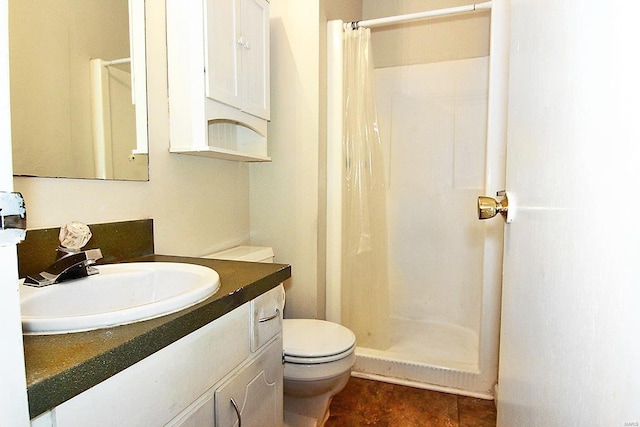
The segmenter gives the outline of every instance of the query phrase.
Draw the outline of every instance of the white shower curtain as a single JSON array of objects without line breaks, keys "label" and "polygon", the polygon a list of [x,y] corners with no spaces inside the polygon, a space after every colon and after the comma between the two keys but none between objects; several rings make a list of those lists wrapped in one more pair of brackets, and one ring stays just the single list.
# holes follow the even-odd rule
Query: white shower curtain
[{"label": "white shower curtain", "polygon": [[344,114],[343,147],[345,158],[343,203],[342,312],[343,324],[353,330],[357,338],[358,346],[377,349],[387,349],[389,340],[389,310],[387,252],[387,240],[384,165],[376,115],[372,53],[369,29],[344,30]]}]

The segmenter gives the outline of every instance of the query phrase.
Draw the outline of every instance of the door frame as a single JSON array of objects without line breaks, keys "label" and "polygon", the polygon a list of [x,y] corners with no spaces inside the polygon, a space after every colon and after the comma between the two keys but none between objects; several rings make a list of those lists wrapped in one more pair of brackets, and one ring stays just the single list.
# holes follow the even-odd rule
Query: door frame
[{"label": "door frame", "polygon": [[[0,377],[2,381],[0,388],[0,425],[21,426],[26,426],[30,425],[29,418],[21,325],[20,317],[16,245],[0,247],[0,340],[3,344],[3,350],[0,354]],[[13,191],[10,120],[8,32],[8,0],[0,0],[0,191]]]}]

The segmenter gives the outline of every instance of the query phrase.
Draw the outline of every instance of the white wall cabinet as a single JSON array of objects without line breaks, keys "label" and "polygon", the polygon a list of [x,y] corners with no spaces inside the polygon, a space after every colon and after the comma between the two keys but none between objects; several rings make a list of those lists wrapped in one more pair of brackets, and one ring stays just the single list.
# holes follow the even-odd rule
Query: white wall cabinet
[{"label": "white wall cabinet", "polygon": [[266,0],[204,0],[205,12],[205,50],[205,82],[206,96],[212,99],[232,106],[257,117],[269,120],[269,5]]},{"label": "white wall cabinet", "polygon": [[267,122],[270,118],[269,65],[269,3],[264,0],[206,0],[191,2],[184,2],[180,0],[167,0],[167,49],[170,125],[170,151],[175,152],[244,161],[269,161],[267,154]]},{"label": "white wall cabinet", "polygon": [[[205,426],[230,427],[238,425],[238,416],[242,417],[242,426],[281,427],[283,422],[283,386],[281,296],[285,292],[280,285],[159,351],[33,420],[33,424],[40,427],[111,426]],[[277,313],[274,317],[269,316],[256,319],[257,323],[268,325],[263,331],[260,347],[252,351],[254,317],[263,313]],[[234,408],[231,399],[235,402],[238,412]]]}]

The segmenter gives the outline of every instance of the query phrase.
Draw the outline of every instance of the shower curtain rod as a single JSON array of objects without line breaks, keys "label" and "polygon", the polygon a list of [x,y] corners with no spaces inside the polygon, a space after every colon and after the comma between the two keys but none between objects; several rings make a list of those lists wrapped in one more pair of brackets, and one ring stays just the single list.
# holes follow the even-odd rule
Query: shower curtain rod
[{"label": "shower curtain rod", "polygon": [[344,24],[345,29],[356,29],[362,27],[370,28],[399,23],[434,17],[481,10],[491,9],[492,5],[491,1],[488,2],[448,8],[408,14],[374,19],[350,22]]}]

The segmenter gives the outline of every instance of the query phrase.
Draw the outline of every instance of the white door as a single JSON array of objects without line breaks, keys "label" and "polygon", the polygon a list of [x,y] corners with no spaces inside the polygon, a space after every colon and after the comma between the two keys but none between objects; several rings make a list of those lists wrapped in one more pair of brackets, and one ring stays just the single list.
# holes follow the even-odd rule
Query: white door
[{"label": "white door", "polygon": [[524,426],[640,426],[640,222],[638,215],[640,188],[640,66],[638,44],[640,33],[638,2],[618,0],[597,3],[580,0],[511,0],[511,41],[509,113],[507,156],[507,189],[515,196],[517,207],[513,223],[506,226],[504,266],[503,303],[499,380],[498,425],[503,427]]},{"label": "white door", "polygon": [[[2,347],[0,354],[0,426],[25,426],[29,425],[24,364],[17,281],[18,277],[16,251],[15,245],[4,246],[0,245],[0,340]],[[12,191],[13,185],[11,152],[9,102],[8,53],[8,36],[7,29],[8,5],[7,0],[0,0],[0,191]]]}]

